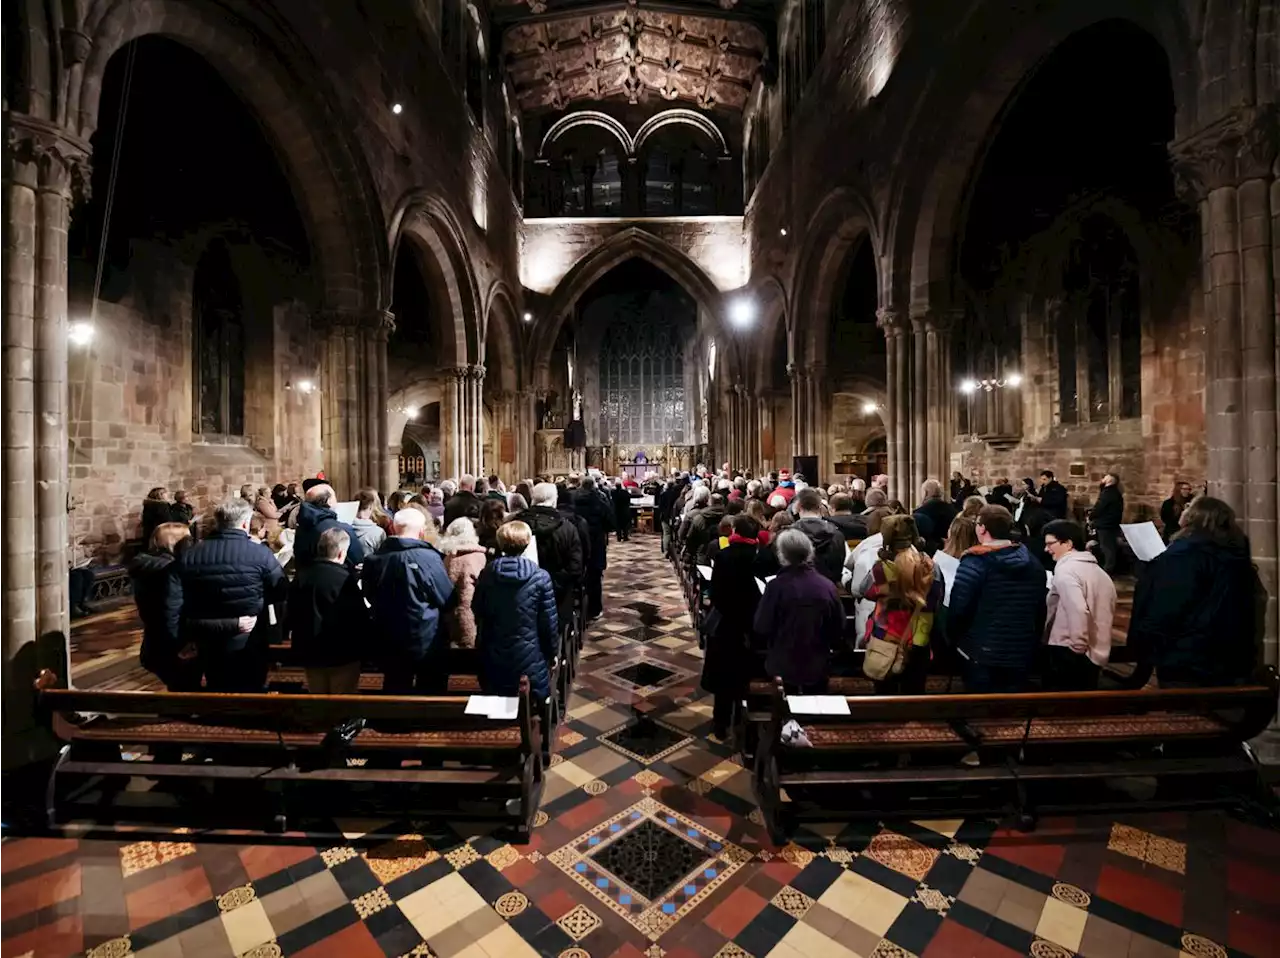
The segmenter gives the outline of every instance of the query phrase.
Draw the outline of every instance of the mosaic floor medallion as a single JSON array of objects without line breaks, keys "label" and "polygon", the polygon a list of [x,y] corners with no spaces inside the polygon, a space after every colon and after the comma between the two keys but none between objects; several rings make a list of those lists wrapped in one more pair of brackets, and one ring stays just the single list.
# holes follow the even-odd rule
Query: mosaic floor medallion
[{"label": "mosaic floor medallion", "polygon": [[646,765],[664,758],[694,740],[680,729],[643,716],[601,734],[599,740],[626,756]]},{"label": "mosaic floor medallion", "polygon": [[651,660],[643,660],[605,669],[598,673],[598,677],[609,683],[635,695],[645,697],[691,679],[695,673],[666,663],[660,664]]},{"label": "mosaic floor medallion", "polygon": [[617,814],[550,855],[550,860],[654,941],[700,903],[752,856],[747,852],[652,799],[648,798]]}]

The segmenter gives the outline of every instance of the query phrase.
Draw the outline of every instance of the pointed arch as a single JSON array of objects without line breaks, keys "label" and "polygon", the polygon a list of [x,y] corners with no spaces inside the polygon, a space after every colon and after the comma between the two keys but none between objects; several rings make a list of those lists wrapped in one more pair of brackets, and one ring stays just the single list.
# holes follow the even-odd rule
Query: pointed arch
[{"label": "pointed arch", "polygon": [[550,295],[548,306],[533,329],[533,372],[542,378],[548,368],[556,340],[561,328],[581,296],[598,280],[615,267],[632,258],[644,259],[667,274],[693,297],[720,341],[725,368],[737,375],[740,368],[736,345],[737,338],[724,319],[722,294],[704,270],[684,253],[650,233],[637,227],[630,227],[608,238],[574,263]]},{"label": "pointed arch", "polygon": [[505,282],[498,280],[491,286],[486,298],[482,359],[486,367],[485,384],[502,391],[513,391],[519,388],[523,380],[519,367],[520,345],[520,332],[516,304]]},{"label": "pointed arch", "polygon": [[374,311],[386,303],[379,300],[381,276],[387,272],[388,260],[382,242],[382,207],[359,145],[349,137],[355,126],[341,116],[322,69],[297,39],[285,33],[277,21],[245,20],[210,0],[109,0],[92,6],[82,28],[90,40],[86,62],[70,67],[64,102],[66,124],[86,142],[97,129],[100,96],[108,63],[123,46],[143,36],[158,35],[188,46],[214,66],[261,124],[265,136],[281,160],[314,251],[319,288],[325,310]]},{"label": "pointed arch", "polygon": [[769,274],[750,285],[759,307],[759,321],[751,336],[754,350],[753,378],[750,386],[756,390],[772,389],[782,385],[773,382],[774,350],[780,326],[788,351],[787,362],[791,361],[789,346],[792,326],[787,289],[776,275]]},{"label": "pointed arch", "polygon": [[472,267],[460,221],[450,207],[436,195],[424,190],[416,190],[404,197],[397,204],[388,229],[389,268],[383,278],[383,301],[391,304],[396,258],[407,235],[430,254],[438,271],[440,304],[449,308],[448,324],[441,336],[441,366],[462,365],[479,361],[482,354],[478,286]]}]

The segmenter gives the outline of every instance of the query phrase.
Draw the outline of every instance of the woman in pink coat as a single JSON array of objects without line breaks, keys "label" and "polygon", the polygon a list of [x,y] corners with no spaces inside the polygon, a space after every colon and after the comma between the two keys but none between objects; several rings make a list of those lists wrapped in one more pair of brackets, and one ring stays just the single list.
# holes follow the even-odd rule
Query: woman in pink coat
[{"label": "woman in pink coat", "polygon": [[451,646],[464,648],[475,648],[477,628],[472,606],[476,580],[485,567],[487,559],[486,550],[479,543],[474,523],[469,518],[463,517],[454,520],[448,527],[440,543],[440,549],[443,554],[446,571],[453,584],[456,596],[456,605],[445,614],[445,623]]}]

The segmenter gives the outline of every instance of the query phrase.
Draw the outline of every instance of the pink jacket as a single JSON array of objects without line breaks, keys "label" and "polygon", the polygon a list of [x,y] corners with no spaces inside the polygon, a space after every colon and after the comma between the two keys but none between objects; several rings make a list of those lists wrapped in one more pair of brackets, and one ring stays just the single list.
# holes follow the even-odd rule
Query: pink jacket
[{"label": "pink jacket", "polygon": [[1045,634],[1049,645],[1065,646],[1080,654],[1086,654],[1095,665],[1104,666],[1109,660],[1114,612],[1116,603],[1116,591],[1110,576],[1098,565],[1094,556],[1088,552],[1072,551],[1057,562],[1048,598]]},{"label": "pink jacket", "polygon": [[459,551],[445,555],[445,567],[457,593],[457,604],[446,616],[446,625],[451,646],[464,648],[475,648],[477,628],[472,606],[476,579],[486,566],[486,553],[483,546],[463,546]]}]

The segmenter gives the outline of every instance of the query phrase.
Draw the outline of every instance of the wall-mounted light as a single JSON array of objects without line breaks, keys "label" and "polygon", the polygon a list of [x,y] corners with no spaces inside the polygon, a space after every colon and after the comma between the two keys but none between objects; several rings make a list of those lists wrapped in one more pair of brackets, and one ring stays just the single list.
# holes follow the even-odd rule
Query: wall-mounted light
[{"label": "wall-mounted light", "polygon": [[403,112],[403,108],[401,103],[392,103],[391,110],[394,115],[399,115]]},{"label": "wall-mounted light", "polygon": [[312,394],[315,390],[315,385],[313,381],[309,379],[303,379],[298,381],[297,388],[302,394]]},{"label": "wall-mounted light", "polygon": [[788,233],[787,229],[784,227],[779,229],[779,235],[783,237],[787,237]]},{"label": "wall-mounted light", "polygon": [[745,328],[751,325],[755,317],[756,309],[754,302],[748,296],[740,296],[731,303],[729,310],[729,320],[737,328]]},{"label": "wall-mounted light", "polygon": [[68,341],[71,345],[83,347],[88,345],[92,342],[95,332],[94,325],[88,321],[74,321],[68,324]]},{"label": "wall-mounted light", "polygon": [[876,402],[867,402],[863,405],[862,410],[865,415],[871,415],[876,413],[880,407]]},{"label": "wall-mounted light", "polygon": [[412,421],[416,421],[418,416],[418,410],[413,407],[407,407],[402,410],[407,418]]},{"label": "wall-mounted light", "polygon": [[534,318],[533,313],[529,311],[525,311],[523,314],[523,319],[526,323],[528,322],[532,322]]}]

